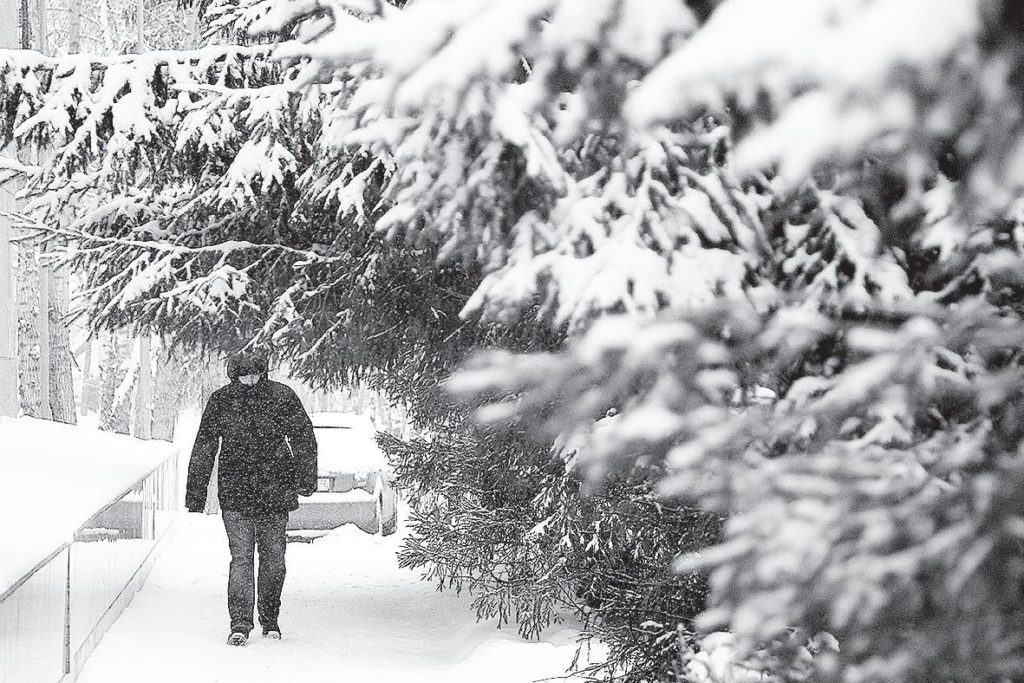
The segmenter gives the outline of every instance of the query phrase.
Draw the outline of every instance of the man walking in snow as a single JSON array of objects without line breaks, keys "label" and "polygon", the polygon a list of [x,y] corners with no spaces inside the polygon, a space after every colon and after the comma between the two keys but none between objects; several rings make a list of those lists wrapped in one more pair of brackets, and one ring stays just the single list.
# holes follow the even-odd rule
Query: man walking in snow
[{"label": "man walking in snow", "polygon": [[[218,496],[231,554],[228,585],[228,606],[231,624],[228,645],[245,645],[253,626],[254,602],[264,637],[281,639],[278,617],[285,574],[286,526],[289,512],[298,508],[298,495],[309,496],[317,489],[317,446],[310,419],[295,392],[283,384],[267,379],[267,356],[257,353],[230,356],[226,370],[231,383],[213,392],[204,411],[190,459],[185,504],[190,513],[204,511],[209,480],[219,451]],[[258,581],[254,581],[254,549],[259,553]]]}]

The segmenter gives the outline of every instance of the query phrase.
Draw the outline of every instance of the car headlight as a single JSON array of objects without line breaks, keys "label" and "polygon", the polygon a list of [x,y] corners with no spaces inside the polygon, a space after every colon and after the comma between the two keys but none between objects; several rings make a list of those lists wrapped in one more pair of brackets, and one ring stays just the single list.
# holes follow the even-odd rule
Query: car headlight
[{"label": "car headlight", "polygon": [[332,490],[333,486],[333,477],[318,477],[317,488],[317,492],[326,492]]}]

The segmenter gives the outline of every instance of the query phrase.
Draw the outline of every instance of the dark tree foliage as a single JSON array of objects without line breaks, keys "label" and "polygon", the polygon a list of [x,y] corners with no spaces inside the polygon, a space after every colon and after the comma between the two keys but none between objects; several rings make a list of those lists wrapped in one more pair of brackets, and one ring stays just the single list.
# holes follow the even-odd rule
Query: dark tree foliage
[{"label": "dark tree foliage", "polygon": [[480,615],[504,623],[517,623],[522,634],[532,637],[575,612],[586,623],[588,636],[596,636],[609,648],[606,662],[585,667],[594,678],[612,674],[622,681],[649,681],[664,675],[677,652],[677,628],[685,629],[705,603],[706,587],[700,574],[676,575],[670,565],[678,550],[703,548],[718,539],[719,521],[694,509],[667,504],[653,495],[651,472],[613,478],[599,490],[586,490],[579,474],[568,471],[566,463],[513,428],[464,429],[441,438],[406,442],[381,434],[378,442],[393,458],[400,482],[415,505],[411,534],[402,553],[402,566],[421,567],[441,586],[459,591],[468,590]]},{"label": "dark tree foliage", "polygon": [[[555,351],[563,345],[564,325],[502,323],[459,314],[486,274],[474,259],[442,257],[442,241],[428,232],[383,233],[373,226],[391,206],[388,191],[395,167],[372,151],[354,146],[339,152],[324,144],[324,108],[336,105],[329,95],[309,97],[279,89],[289,76],[255,47],[213,58],[171,53],[144,67],[153,98],[141,112],[154,127],[146,140],[127,130],[113,113],[123,95],[94,99],[75,94],[73,73],[45,60],[6,71],[9,81],[37,71],[51,79],[44,91],[6,90],[4,136],[31,114],[70,104],[80,113],[62,131],[39,125],[21,144],[56,145],[61,151],[55,171],[34,176],[30,194],[42,200],[54,192],[81,205],[77,220],[59,229],[74,242],[65,256],[88,276],[83,310],[98,329],[149,328],[183,351],[217,355],[255,344],[267,346],[293,376],[326,389],[365,379],[405,405],[429,441],[381,439],[415,508],[414,529],[401,558],[406,566],[421,568],[445,588],[471,591],[480,617],[515,625],[525,635],[534,636],[551,623],[576,615],[611,648],[607,668],[638,682],[669,666],[679,625],[685,626],[703,606],[705,587],[699,576],[674,576],[669,565],[674,553],[713,541],[718,523],[687,509],[659,503],[652,492],[655,472],[640,472],[595,491],[586,491],[568,463],[514,429],[481,431],[468,421],[469,409],[454,403],[443,388],[446,378],[478,349],[498,348],[521,352]],[[509,224],[547,200],[525,175],[521,149],[508,144],[491,180],[498,216]],[[130,80],[132,75],[97,61],[88,88]],[[551,320],[538,300],[511,319]],[[210,86],[211,94],[178,93],[189,80]],[[276,164],[239,164],[255,149]],[[118,147],[126,135],[134,141],[128,156]],[[57,217],[41,209],[41,222]]]}]

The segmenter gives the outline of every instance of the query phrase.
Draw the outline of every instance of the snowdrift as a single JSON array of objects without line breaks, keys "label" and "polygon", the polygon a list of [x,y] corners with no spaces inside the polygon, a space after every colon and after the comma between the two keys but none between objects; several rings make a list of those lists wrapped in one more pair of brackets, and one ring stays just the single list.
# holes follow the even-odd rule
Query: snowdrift
[{"label": "snowdrift", "polygon": [[0,520],[0,595],[49,555],[72,539],[77,530],[105,506],[123,494],[175,452],[173,444],[157,441],[143,441],[127,436],[24,417],[0,420]]}]

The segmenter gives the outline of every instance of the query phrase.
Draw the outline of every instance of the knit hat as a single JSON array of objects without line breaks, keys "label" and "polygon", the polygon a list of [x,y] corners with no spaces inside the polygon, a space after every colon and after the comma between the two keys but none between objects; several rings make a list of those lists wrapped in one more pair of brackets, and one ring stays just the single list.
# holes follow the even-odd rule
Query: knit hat
[{"label": "knit hat", "polygon": [[229,356],[226,366],[226,371],[229,378],[233,380],[248,375],[265,375],[268,371],[268,361],[267,356],[264,352],[258,351],[249,351],[236,353]]}]

